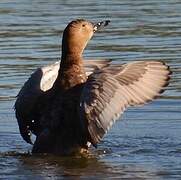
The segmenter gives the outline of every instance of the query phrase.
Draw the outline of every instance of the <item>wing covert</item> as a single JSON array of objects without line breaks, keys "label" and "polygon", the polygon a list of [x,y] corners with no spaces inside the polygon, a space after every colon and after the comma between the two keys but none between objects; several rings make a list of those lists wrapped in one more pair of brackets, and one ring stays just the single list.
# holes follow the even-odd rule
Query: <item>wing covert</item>
[{"label": "wing covert", "polygon": [[124,111],[128,106],[139,105],[143,104],[154,99],[163,91],[163,87],[168,84],[169,76],[170,72],[168,68],[164,63],[156,61],[142,61],[138,62],[133,62],[128,64],[122,65],[111,65],[95,72],[89,76],[82,93],[80,105],[80,116],[87,122],[87,126],[90,137],[90,141],[94,146],[99,142],[115,121]]},{"label": "wing covert", "polygon": [[[17,96],[17,99],[15,103],[16,118],[17,118],[20,131],[21,134],[24,140],[29,143],[32,143],[30,138],[31,132],[32,130],[35,135],[36,135],[40,129],[38,120],[37,115],[38,117],[38,110],[37,105],[40,104],[40,98],[44,99],[46,98],[43,98],[45,92],[51,89],[58,75],[58,71],[60,67],[60,61],[56,62],[56,63],[40,68],[37,69],[24,84]],[[85,60],[84,63],[85,68],[87,75],[91,74],[93,72],[98,69],[105,67],[107,67],[110,62],[110,60]]]}]

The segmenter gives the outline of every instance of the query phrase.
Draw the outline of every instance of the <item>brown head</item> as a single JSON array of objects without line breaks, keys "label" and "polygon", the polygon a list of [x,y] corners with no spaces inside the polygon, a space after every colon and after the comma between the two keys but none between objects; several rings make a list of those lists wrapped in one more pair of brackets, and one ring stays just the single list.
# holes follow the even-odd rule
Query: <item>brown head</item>
[{"label": "brown head", "polygon": [[94,33],[96,31],[101,27],[108,25],[108,23],[111,21],[106,21],[95,24],[92,23],[88,21],[82,19],[78,19],[69,23],[65,29],[63,33],[62,46],[62,57],[64,58],[68,55],[81,56],[83,52],[83,51],[87,44],[89,40],[90,40]]}]

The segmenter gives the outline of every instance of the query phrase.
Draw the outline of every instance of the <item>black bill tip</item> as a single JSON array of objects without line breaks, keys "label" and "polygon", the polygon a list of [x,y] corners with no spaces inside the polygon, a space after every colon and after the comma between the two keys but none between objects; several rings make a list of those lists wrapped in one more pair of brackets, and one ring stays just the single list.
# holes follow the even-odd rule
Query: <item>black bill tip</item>
[{"label": "black bill tip", "polygon": [[95,32],[100,29],[106,26],[110,23],[110,20],[107,20],[99,22],[96,24],[94,24],[94,29],[93,27],[94,32]]}]

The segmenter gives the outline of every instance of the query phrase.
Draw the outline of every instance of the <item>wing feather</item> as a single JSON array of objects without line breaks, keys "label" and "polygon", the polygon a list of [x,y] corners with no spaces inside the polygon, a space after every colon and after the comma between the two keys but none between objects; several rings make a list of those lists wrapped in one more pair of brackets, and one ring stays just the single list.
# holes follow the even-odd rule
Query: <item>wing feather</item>
[{"label": "wing feather", "polygon": [[80,106],[80,115],[88,124],[89,141],[95,146],[101,140],[104,135],[110,128],[115,121],[124,111],[127,107],[132,106],[141,105],[156,98],[163,89],[168,83],[170,71],[168,67],[163,62],[155,61],[140,61],[138,62],[134,62],[127,64],[121,65],[111,65],[104,67],[100,70],[93,73],[89,76],[87,81],[82,92]]},{"label": "wing feather", "polygon": [[[39,112],[38,111],[37,105],[40,104],[40,98],[45,99],[44,96],[44,92],[45,92],[51,89],[58,75],[58,71],[60,67],[60,61],[56,62],[56,63],[40,68],[37,69],[24,84],[17,96],[17,99],[15,103],[15,107],[16,117],[18,121],[20,132],[22,136],[26,142],[31,143],[30,136],[32,130],[34,134],[37,134],[40,128],[38,127],[39,125],[37,118]],[[84,63],[86,74],[89,75],[96,70],[106,67],[110,64],[110,60],[85,60]]]}]

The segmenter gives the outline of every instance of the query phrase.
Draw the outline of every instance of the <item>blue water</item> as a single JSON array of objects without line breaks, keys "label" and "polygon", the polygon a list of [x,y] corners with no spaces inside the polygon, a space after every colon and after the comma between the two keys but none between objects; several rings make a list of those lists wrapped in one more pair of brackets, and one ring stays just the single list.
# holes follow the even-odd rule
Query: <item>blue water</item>
[{"label": "blue water", "polygon": [[[0,31],[0,179],[61,179],[68,178],[72,179],[87,178],[108,179],[106,178],[129,179],[181,179],[181,2],[177,0],[139,0],[135,1],[131,0],[116,0],[112,1],[100,0],[85,1],[77,0],[38,0],[34,1],[22,0],[10,1],[12,0],[0,0],[0,22],[1,26]],[[69,157],[43,156],[33,156],[29,153],[32,147],[24,142],[19,133],[18,126],[15,117],[13,107],[15,101],[15,97],[25,81],[34,70],[38,67],[52,63],[59,59],[60,53],[62,32],[68,22],[77,18],[84,18],[95,22],[107,19],[111,20],[110,26],[96,34],[87,47],[84,54],[85,58],[111,59],[117,62],[126,63],[136,60],[162,60],[168,64],[173,72],[172,78],[169,86],[161,98],[143,107],[135,108],[130,108],[113,127],[96,149],[91,149],[91,155],[88,157]]]}]

